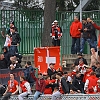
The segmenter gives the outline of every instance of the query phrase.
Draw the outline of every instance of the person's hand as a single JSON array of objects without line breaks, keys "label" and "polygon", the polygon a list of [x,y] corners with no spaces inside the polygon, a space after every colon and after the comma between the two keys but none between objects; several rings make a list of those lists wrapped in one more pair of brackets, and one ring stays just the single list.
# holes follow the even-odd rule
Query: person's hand
[{"label": "person's hand", "polygon": [[81,91],[79,90],[76,91],[79,93],[81,93]]},{"label": "person's hand", "polygon": [[81,31],[81,29],[77,29],[80,31]]},{"label": "person's hand", "polygon": [[17,45],[18,46],[19,46],[18,42]]},{"label": "person's hand", "polygon": [[15,93],[12,93],[12,95],[15,95]]},{"label": "person's hand", "polygon": [[87,31],[87,28],[85,28],[84,31]]},{"label": "person's hand", "polygon": [[3,94],[3,95],[4,96],[6,93]]}]

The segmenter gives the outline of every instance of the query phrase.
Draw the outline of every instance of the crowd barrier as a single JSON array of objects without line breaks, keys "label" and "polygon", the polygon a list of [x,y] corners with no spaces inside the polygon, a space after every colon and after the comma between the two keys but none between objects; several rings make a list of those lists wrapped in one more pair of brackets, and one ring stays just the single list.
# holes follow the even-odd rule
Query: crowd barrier
[{"label": "crowd barrier", "polygon": [[[62,95],[60,99],[56,99],[59,100],[100,100],[100,94],[69,94],[67,95]],[[51,100],[52,96],[53,95],[42,95],[36,100]],[[34,95],[29,95],[29,96],[24,98],[24,100],[35,100],[33,99]],[[16,96],[11,96],[10,100],[18,100],[18,96],[14,95]],[[1,98],[1,100],[2,100],[2,99]]]}]

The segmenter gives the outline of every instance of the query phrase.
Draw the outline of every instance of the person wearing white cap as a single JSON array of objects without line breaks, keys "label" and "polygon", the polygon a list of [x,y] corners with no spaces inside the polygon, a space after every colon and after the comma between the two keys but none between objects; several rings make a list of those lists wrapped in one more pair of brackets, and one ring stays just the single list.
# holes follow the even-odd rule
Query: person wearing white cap
[{"label": "person wearing white cap", "polygon": [[61,27],[58,26],[58,21],[56,19],[52,24],[52,26],[50,36],[52,38],[52,42],[53,46],[60,46],[60,40],[62,36],[62,31]]}]

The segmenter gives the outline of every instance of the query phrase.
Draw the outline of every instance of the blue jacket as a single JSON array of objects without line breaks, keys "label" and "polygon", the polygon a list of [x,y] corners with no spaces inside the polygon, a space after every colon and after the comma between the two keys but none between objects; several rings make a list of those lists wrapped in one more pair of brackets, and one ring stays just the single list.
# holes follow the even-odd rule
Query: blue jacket
[{"label": "blue jacket", "polygon": [[27,67],[26,68],[24,71],[24,75],[26,79],[29,83],[34,83],[34,81],[32,77],[31,76],[31,72],[33,72],[35,76],[35,68],[34,68],[31,66]]}]

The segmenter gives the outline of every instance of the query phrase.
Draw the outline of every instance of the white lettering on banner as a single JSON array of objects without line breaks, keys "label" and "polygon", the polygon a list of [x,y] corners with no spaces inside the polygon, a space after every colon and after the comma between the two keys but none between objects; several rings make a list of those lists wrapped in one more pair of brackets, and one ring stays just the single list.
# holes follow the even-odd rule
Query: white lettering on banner
[{"label": "white lettering on banner", "polygon": [[38,56],[38,62],[43,62],[43,57],[42,56]]}]

